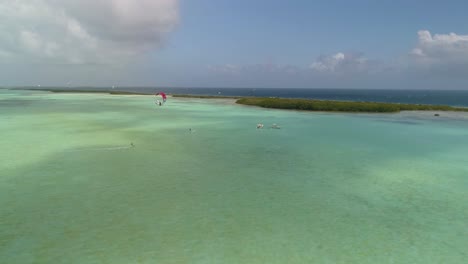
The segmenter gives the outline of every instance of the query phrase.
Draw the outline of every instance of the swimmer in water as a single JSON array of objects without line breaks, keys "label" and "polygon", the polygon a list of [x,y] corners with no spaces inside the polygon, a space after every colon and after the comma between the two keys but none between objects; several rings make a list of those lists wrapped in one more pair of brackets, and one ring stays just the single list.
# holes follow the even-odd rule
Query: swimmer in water
[{"label": "swimmer in water", "polygon": [[130,144],[132,148],[135,147],[134,143],[132,141],[131,144]]}]

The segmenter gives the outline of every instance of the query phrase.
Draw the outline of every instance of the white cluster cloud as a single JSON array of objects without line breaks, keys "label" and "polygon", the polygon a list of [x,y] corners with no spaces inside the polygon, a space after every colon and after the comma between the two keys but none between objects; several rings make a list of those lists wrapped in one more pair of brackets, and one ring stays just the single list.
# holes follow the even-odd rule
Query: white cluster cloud
[{"label": "white cluster cloud", "polygon": [[315,81],[324,80],[336,80],[335,76],[342,80],[398,80],[411,80],[421,82],[430,80],[455,79],[466,79],[468,71],[468,35],[459,35],[454,33],[433,35],[428,31],[423,30],[418,32],[418,43],[410,53],[410,56],[402,56],[385,61],[370,59],[360,53],[338,52],[331,55],[322,55],[310,63],[308,67],[304,67],[282,64],[227,64],[209,67],[212,71],[221,74],[234,76],[240,79],[251,76],[274,78],[281,76],[286,79],[292,77],[311,78]]},{"label": "white cluster cloud", "polygon": [[310,66],[311,69],[319,71],[329,71],[334,72],[338,66],[344,62],[345,58],[345,57],[344,53],[341,53],[341,52],[331,56],[321,56],[317,61],[313,62]]},{"label": "white cluster cloud", "polygon": [[273,63],[265,63],[263,64],[248,64],[244,65],[232,64],[225,64],[221,65],[209,66],[210,70],[217,73],[228,74],[234,74],[232,75],[247,73],[265,74],[272,73],[278,73],[297,74],[300,70],[299,68],[291,65],[285,65]]},{"label": "white cluster cloud", "polygon": [[242,68],[242,66],[236,64],[232,64],[228,63],[229,64],[217,65],[212,65],[208,66],[208,69],[213,72],[225,74],[238,74],[241,72]]},{"label": "white cluster cloud", "polygon": [[458,35],[454,33],[446,34],[438,34],[432,35],[428,30],[422,30],[418,32],[419,40],[417,45],[410,53],[413,59],[417,60],[419,62],[429,64],[437,64],[468,63],[468,35]]},{"label": "white cluster cloud", "polygon": [[0,0],[0,58],[6,59],[10,58],[15,60],[22,59],[27,62],[48,60],[60,63],[109,63],[115,61],[121,61],[155,48],[161,47],[167,34],[174,29],[178,22],[178,0],[30,0],[26,1],[16,0]]},{"label": "white cluster cloud", "polygon": [[361,54],[345,53],[340,52],[333,55],[327,56],[321,56],[315,61],[310,65],[310,69],[316,72],[325,73],[353,73],[364,72],[370,69],[370,61]]}]

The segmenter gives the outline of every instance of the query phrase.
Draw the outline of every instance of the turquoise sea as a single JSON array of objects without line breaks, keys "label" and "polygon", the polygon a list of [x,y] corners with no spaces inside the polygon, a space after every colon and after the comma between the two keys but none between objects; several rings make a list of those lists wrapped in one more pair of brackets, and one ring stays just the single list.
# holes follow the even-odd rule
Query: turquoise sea
[{"label": "turquoise sea", "polygon": [[437,90],[379,89],[349,89],[315,88],[316,89],[303,88],[209,88],[157,87],[53,87],[23,87],[22,89],[71,90],[76,89],[90,91],[106,91],[111,92],[120,91],[153,95],[159,91],[171,94],[208,95],[237,96],[244,97],[248,96],[263,97],[296,98],[327,100],[352,101],[377,102],[402,103],[415,104],[444,105],[468,107],[468,90]]},{"label": "turquoise sea", "polygon": [[[122,96],[102,94],[58,94],[36,91],[0,90],[0,263],[348,263],[466,263],[468,242],[468,114],[442,113],[438,118],[432,113],[417,112],[393,114],[337,114],[273,110],[237,105],[232,100],[170,98],[163,107],[155,105],[153,96]],[[264,129],[256,129],[256,123],[264,123]],[[270,129],[273,123],[278,124],[282,129]]]}]

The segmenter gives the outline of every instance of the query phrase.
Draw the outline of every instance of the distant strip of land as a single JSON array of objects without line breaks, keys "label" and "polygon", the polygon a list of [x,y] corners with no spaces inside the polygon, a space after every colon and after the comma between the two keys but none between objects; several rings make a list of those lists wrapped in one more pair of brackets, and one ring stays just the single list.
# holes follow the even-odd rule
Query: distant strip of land
[{"label": "distant strip of land", "polygon": [[[468,112],[468,108],[442,105],[403,104],[397,103],[371,102],[338,101],[326,100],[302,99],[276,98],[249,97],[235,96],[201,95],[177,94],[173,94],[172,97],[210,99],[235,99],[237,104],[255,106],[267,108],[310,111],[333,112],[351,112],[374,113],[394,113],[402,111],[445,111]],[[57,93],[103,93],[115,95],[150,95],[146,93],[120,91],[98,90],[74,89],[34,88],[25,90],[32,90],[47,91]]]},{"label": "distant strip of land", "polygon": [[257,106],[265,108],[285,109],[296,110],[314,111],[333,112],[355,112],[378,113],[393,113],[403,111],[451,111],[468,112],[468,108],[446,106],[442,105],[431,105],[409,104],[392,103],[370,102],[335,101],[321,100],[296,99],[274,98],[241,98],[235,103],[246,105]]},{"label": "distant strip of land", "polygon": [[209,99],[239,99],[244,98],[246,97],[238,96],[228,96],[210,95],[197,95],[179,94],[173,94],[172,97],[176,97],[191,98]]},{"label": "distant strip of land", "polygon": [[47,91],[55,93],[98,93],[102,94],[102,93],[106,94],[121,95],[147,95],[149,94],[135,92],[119,91],[98,90],[89,90],[71,89],[26,89],[28,90],[32,90]]}]

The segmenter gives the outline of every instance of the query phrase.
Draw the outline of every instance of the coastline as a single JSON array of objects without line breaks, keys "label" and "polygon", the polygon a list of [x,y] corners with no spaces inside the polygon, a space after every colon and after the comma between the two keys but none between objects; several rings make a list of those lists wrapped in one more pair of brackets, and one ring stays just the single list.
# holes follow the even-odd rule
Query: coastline
[{"label": "coastline", "polygon": [[[468,108],[443,105],[412,104],[377,102],[340,101],[333,100],[301,99],[270,97],[232,96],[212,95],[172,94],[167,95],[177,98],[212,99],[234,99],[236,104],[266,108],[288,110],[295,110],[313,112],[334,112],[357,113],[398,113],[404,111],[423,111],[427,112],[434,111],[433,115],[438,115],[435,111],[452,112],[468,112]],[[14,88],[19,90],[44,91],[55,93],[84,93],[99,94],[122,95],[153,95],[148,93],[121,91],[74,89],[33,88]]]}]

